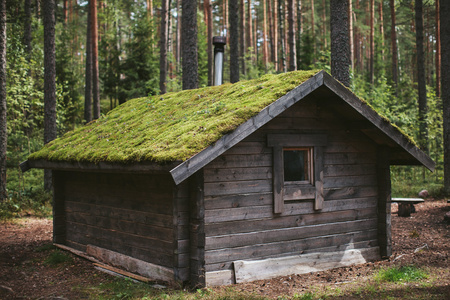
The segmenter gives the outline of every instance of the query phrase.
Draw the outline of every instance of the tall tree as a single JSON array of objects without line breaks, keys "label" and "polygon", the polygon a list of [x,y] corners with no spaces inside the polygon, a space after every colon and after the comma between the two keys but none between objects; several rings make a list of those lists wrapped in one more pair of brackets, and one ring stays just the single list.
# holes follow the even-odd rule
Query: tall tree
[{"label": "tall tree", "polygon": [[390,0],[391,23],[391,36],[392,58],[392,80],[394,85],[395,93],[396,97],[398,94],[398,49],[397,45],[396,26],[395,0]]},{"label": "tall tree", "polygon": [[197,0],[183,0],[182,3],[182,70],[182,85],[183,89],[193,89],[198,88],[198,63],[197,40]]},{"label": "tall tree", "polygon": [[349,33],[349,18],[348,9],[349,7],[348,0],[330,0],[330,18],[331,40],[331,75],[334,77],[346,86],[350,86],[350,77],[349,68],[350,64]]},{"label": "tall tree", "polygon": [[7,122],[6,113],[7,109],[6,100],[6,0],[0,0],[0,201],[7,199],[6,186],[7,144]]},{"label": "tall tree", "polygon": [[161,95],[166,93],[167,64],[167,60],[168,44],[167,46],[168,38],[168,20],[169,0],[161,0],[161,15],[160,38],[160,43],[159,47],[160,51],[160,82],[159,80],[160,91]]},{"label": "tall tree", "polygon": [[374,5],[374,0],[370,0],[370,45],[369,47],[370,51],[369,56],[369,79],[371,84],[375,83],[374,82],[374,63],[375,51],[374,30],[374,10],[375,12]]},{"label": "tall tree", "polygon": [[278,0],[272,0],[274,1],[273,8],[273,18],[274,30],[273,28],[274,33],[273,37],[274,39],[273,44],[274,48],[273,53],[274,51],[274,66],[276,71],[279,71],[278,51],[278,39],[279,41],[278,34],[278,12],[277,14],[278,8]]},{"label": "tall tree", "polygon": [[441,33],[440,31],[441,43],[441,66],[442,70],[446,70],[441,74],[441,96],[443,104],[443,125],[444,147],[444,189],[446,194],[450,196],[450,83],[450,61],[450,1],[446,0],[439,0],[440,8],[440,25]]},{"label": "tall tree", "polygon": [[[204,5],[205,21],[207,28],[207,40],[208,62],[208,84],[209,86],[213,85],[213,60],[212,39],[213,29],[212,12],[212,8],[211,1],[209,0],[204,0]],[[243,31],[241,31],[241,36],[243,40],[243,35]],[[245,50],[241,49],[242,53],[242,57]],[[242,22],[246,19],[241,18],[241,22]],[[244,0],[241,0],[242,3],[244,3]]]},{"label": "tall tree", "polygon": [[296,48],[295,33],[295,0],[288,0],[288,36],[290,52],[289,53],[289,71],[292,71],[297,70]]},{"label": "tall tree", "polygon": [[239,22],[239,18],[238,14],[239,10],[238,4],[238,0],[229,0],[229,5],[228,9],[229,13],[230,50],[230,82],[233,83],[239,81]]},{"label": "tall tree", "polygon": [[427,106],[426,83],[425,70],[424,47],[423,45],[424,41],[423,14],[423,5],[422,0],[415,0],[415,12],[416,34],[416,47],[417,57],[418,91],[419,120],[419,143],[423,151],[428,151],[427,141],[428,137],[428,131],[426,122],[427,116]]},{"label": "tall tree", "polygon": [[[56,74],[55,53],[55,0],[47,0],[43,2],[44,44],[44,143],[46,144],[55,139],[57,135],[56,118],[56,85],[55,78]],[[45,170],[44,181],[44,188],[48,191],[52,190],[52,175],[51,170]]]},{"label": "tall tree", "polygon": [[84,119],[87,124],[92,120],[92,70],[93,72],[92,65],[92,42],[91,35],[92,29],[91,11],[92,10],[88,9],[87,23],[86,36],[86,50],[85,73],[85,92],[84,115]]},{"label": "tall tree", "polygon": [[435,4],[436,8],[436,15],[435,19],[436,27],[436,33],[435,31],[436,37],[436,55],[435,59],[436,77],[436,96],[440,98],[440,92],[441,88],[440,84],[441,70],[441,55],[440,34],[440,16],[439,18],[440,11],[439,0],[436,0]]},{"label": "tall tree", "polygon": [[[240,32],[239,38],[240,60],[240,66],[242,74],[246,74],[245,58],[246,50],[246,44],[245,23],[245,0],[240,0],[239,9],[240,28],[239,32]],[[208,42],[208,46],[212,43],[210,42],[212,41]],[[206,0],[204,1],[208,1],[210,0]]]},{"label": "tall tree", "polygon": [[267,0],[263,0],[263,32],[262,30],[263,36],[263,63],[266,70],[267,70],[268,64],[268,47],[267,28],[267,6],[266,4]]},{"label": "tall tree", "polygon": [[97,4],[97,0],[90,0],[91,20],[91,35],[92,57],[92,86],[93,108],[93,118],[97,120],[100,116],[100,102],[99,75],[98,52],[98,31]]},{"label": "tall tree", "polygon": [[24,0],[24,11],[25,15],[24,22],[24,41],[25,47],[27,54],[27,59],[30,60],[31,56],[31,49],[32,51],[31,44],[32,37],[31,28],[32,19],[31,8],[31,0]]},{"label": "tall tree", "polygon": [[354,69],[354,40],[353,21],[353,11],[352,0],[350,0],[349,3],[349,36],[350,58],[350,62],[351,70],[353,73]]}]

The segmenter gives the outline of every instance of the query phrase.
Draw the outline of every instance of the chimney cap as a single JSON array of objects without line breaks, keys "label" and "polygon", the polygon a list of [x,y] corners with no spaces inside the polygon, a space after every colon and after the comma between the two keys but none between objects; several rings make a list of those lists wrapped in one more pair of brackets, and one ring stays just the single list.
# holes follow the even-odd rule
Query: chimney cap
[{"label": "chimney cap", "polygon": [[214,36],[213,39],[213,44],[216,46],[224,45],[222,46],[226,45],[226,37],[224,36]]}]

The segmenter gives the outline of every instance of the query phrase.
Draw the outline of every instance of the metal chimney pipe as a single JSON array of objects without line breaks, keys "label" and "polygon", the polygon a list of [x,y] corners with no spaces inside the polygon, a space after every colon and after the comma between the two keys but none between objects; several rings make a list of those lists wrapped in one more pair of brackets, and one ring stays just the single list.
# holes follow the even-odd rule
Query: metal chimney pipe
[{"label": "metal chimney pipe", "polygon": [[214,38],[213,36],[214,54],[214,86],[222,85],[223,81],[223,66],[224,48],[226,44],[226,37],[222,36],[215,36]]}]

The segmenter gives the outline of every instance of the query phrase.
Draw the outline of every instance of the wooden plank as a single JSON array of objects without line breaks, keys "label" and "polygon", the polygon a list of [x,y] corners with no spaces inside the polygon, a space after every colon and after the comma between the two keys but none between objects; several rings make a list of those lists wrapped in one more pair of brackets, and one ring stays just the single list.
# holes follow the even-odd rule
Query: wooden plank
[{"label": "wooden plank", "polygon": [[272,180],[268,179],[263,180],[258,180],[240,181],[228,182],[206,183],[204,185],[204,190],[205,196],[209,196],[230,195],[237,194],[260,193],[266,193],[272,191]]},{"label": "wooden plank", "polygon": [[374,174],[372,175],[359,175],[353,176],[331,177],[327,177],[323,182],[324,189],[325,188],[337,188],[344,187],[367,186],[371,186],[376,185],[377,179],[376,175]]},{"label": "wooden plank", "polygon": [[215,286],[230,285],[235,283],[234,274],[235,273],[231,270],[224,270],[220,271],[205,272],[206,280],[206,286]]},{"label": "wooden plank", "polygon": [[[231,209],[217,209],[205,211],[205,223],[214,223],[230,221],[270,218],[274,217],[273,210],[273,206],[257,206],[255,207],[238,207]],[[324,206],[321,212],[339,211],[353,209],[376,207],[377,203],[377,197],[367,197],[365,198],[358,198],[338,200],[328,201],[324,201]],[[284,205],[284,211],[280,216],[299,215],[313,213],[313,202],[306,201],[302,201],[298,203],[293,203],[289,202]]]},{"label": "wooden plank", "polygon": [[277,145],[278,146],[273,147],[273,188],[273,213],[278,214],[284,212],[284,201],[283,196],[284,198],[283,191],[284,182],[283,159],[283,150],[281,146]]},{"label": "wooden plank", "polygon": [[53,203],[52,207],[53,217],[53,242],[55,243],[64,244],[66,240],[66,223],[65,198],[64,183],[66,179],[66,172],[58,171],[53,171],[52,177],[53,185]]},{"label": "wooden plank", "polygon": [[372,164],[376,162],[376,158],[375,154],[371,152],[365,153],[327,153],[324,157],[324,165],[348,165],[352,164],[356,165],[363,164]]},{"label": "wooden plank", "polygon": [[378,197],[378,240],[380,247],[380,255],[383,257],[390,257],[392,253],[391,219],[391,184],[390,173],[389,150],[386,146],[382,147],[381,145],[377,151],[377,165]]},{"label": "wooden plank", "polygon": [[190,282],[193,287],[201,287],[205,286],[205,270],[204,266],[205,262],[205,233],[204,229],[205,223],[204,196],[204,179],[203,170],[200,170],[191,177],[189,182],[191,190],[190,201],[190,218],[189,223],[190,233],[189,237],[190,259]]},{"label": "wooden plank", "polygon": [[420,203],[425,201],[424,199],[418,198],[392,198],[392,202],[396,202],[398,203],[405,202],[415,204]]},{"label": "wooden plank", "polygon": [[[302,251],[301,255],[313,253],[324,253],[329,252],[344,251],[349,248],[354,249],[359,249],[379,247],[376,238],[375,240],[371,240],[343,245],[320,248],[316,248]],[[224,262],[213,264],[208,264],[205,266],[206,272],[227,270],[231,270],[234,268],[233,261],[228,262]],[[282,253],[277,255],[270,255],[262,259],[278,258],[293,255],[300,255],[291,253],[286,254]]]},{"label": "wooden plank", "polygon": [[314,186],[307,184],[309,185],[289,185],[285,184],[283,191],[283,197],[284,201],[302,200],[309,199],[315,199],[316,195],[316,190],[318,189]]},{"label": "wooden plank", "polygon": [[255,167],[233,168],[230,169],[226,168],[212,168],[208,166],[204,169],[205,183],[220,182],[240,181],[245,180],[257,180],[272,179],[272,167]]},{"label": "wooden plank", "polygon": [[113,266],[123,268],[127,271],[133,273],[139,274],[146,277],[158,280],[173,281],[174,277],[173,270],[128,256],[106,249],[92,245],[88,245],[86,251],[87,254],[96,258],[101,261],[112,265]]},{"label": "wooden plank", "polygon": [[375,248],[370,248],[366,249],[349,249],[345,251],[320,253],[315,253],[293,256],[252,261],[239,260],[234,262],[235,277],[236,283],[250,282],[250,281],[266,279],[293,274],[302,274],[327,270],[334,268],[361,264],[379,259],[379,249]]},{"label": "wooden plank", "polygon": [[262,154],[230,155],[222,155],[218,157],[208,165],[208,168],[238,168],[242,167],[246,168],[257,167],[270,167],[272,164],[272,157],[271,153],[266,153]]},{"label": "wooden plank", "polygon": [[253,141],[244,141],[246,140],[239,142],[238,144],[231,148],[226,151],[223,155],[239,155],[258,154],[256,155],[265,154],[271,154],[273,150],[269,147],[267,147],[265,142]]},{"label": "wooden plank", "polygon": [[229,248],[240,247],[286,241],[298,240],[308,238],[332,235],[364,230],[372,230],[377,228],[377,219],[369,219],[367,220],[353,221],[334,223],[319,225],[306,226],[266,231],[262,231],[207,237],[206,238],[205,250],[212,250],[224,248]]},{"label": "wooden plank", "polygon": [[320,146],[314,146],[314,181],[316,189],[315,193],[314,204],[314,210],[323,210],[324,200],[324,174],[323,170],[324,166],[324,147]]},{"label": "wooden plank", "polygon": [[217,157],[257,130],[284,111],[311,93],[323,84],[323,72],[319,72],[311,78],[281,97],[273,103],[265,108],[257,115],[248,120],[231,133],[224,136],[214,144],[191,158],[170,171],[176,184],[178,184],[186,179],[209,163]]},{"label": "wooden plank", "polygon": [[376,164],[361,164],[357,165],[325,165],[324,168],[324,176],[327,177],[348,176],[355,175],[372,175],[376,174]]},{"label": "wooden plank", "polygon": [[226,248],[206,251],[205,256],[206,264],[222,263],[238,260],[246,260],[261,259],[268,256],[285,254],[286,255],[297,255],[303,253],[303,251],[339,245],[345,245],[365,241],[377,239],[377,229],[371,230],[352,232],[341,234],[317,237],[288,241],[278,242],[266,244],[260,244],[248,246],[232,248]]},{"label": "wooden plank", "polygon": [[94,204],[83,203],[70,201],[66,201],[66,207],[65,207],[67,214],[83,213],[86,214],[88,213],[100,217],[107,217],[124,220],[122,221],[138,222],[146,224],[150,226],[157,226],[161,227],[170,228],[173,226],[171,215],[167,215],[149,212],[124,209],[117,208]]},{"label": "wooden plank", "polygon": [[245,207],[254,206],[271,205],[273,201],[273,196],[271,192],[269,193],[263,193],[241,194],[228,195],[212,196],[205,196],[204,202],[205,206],[205,210],[220,209],[230,208]]},{"label": "wooden plank", "polygon": [[323,146],[327,145],[327,134],[309,134],[305,133],[303,134],[268,134],[267,139],[267,143],[268,147],[280,147],[278,146],[287,147],[302,147]]},{"label": "wooden plank", "polygon": [[375,207],[373,208],[367,208],[346,210],[342,211],[326,212],[322,212],[319,214],[307,214],[301,215],[281,216],[277,218],[270,218],[247,220],[243,220],[227,222],[211,223],[207,223],[205,226],[205,232],[207,237],[250,232],[272,230],[287,228],[293,228],[301,226],[305,226],[325,224],[329,223],[351,221],[368,219],[377,217],[377,212]]},{"label": "wooden plank", "polygon": [[354,186],[334,188],[330,188],[324,189],[324,196],[325,200],[338,200],[354,198],[358,198],[375,197],[378,195],[378,191],[377,186]]}]

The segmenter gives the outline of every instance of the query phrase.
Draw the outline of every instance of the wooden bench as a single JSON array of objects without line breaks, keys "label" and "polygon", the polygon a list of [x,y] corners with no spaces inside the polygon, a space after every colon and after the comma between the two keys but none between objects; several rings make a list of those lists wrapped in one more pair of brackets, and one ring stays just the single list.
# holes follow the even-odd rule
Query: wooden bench
[{"label": "wooden bench", "polygon": [[398,216],[403,217],[409,217],[413,211],[414,212],[415,212],[414,205],[419,203],[424,202],[424,200],[420,198],[392,198],[392,202],[397,202],[398,204]]}]

